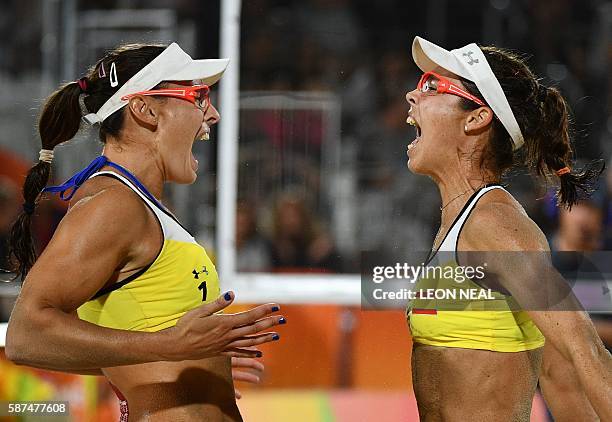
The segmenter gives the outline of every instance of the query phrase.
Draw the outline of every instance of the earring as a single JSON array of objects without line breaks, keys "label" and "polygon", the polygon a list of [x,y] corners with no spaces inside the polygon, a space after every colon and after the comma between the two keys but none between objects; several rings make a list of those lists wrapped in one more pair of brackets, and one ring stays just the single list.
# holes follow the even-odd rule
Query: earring
[{"label": "earring", "polygon": [[467,123],[464,127],[464,132],[467,133],[468,132],[468,128]]}]

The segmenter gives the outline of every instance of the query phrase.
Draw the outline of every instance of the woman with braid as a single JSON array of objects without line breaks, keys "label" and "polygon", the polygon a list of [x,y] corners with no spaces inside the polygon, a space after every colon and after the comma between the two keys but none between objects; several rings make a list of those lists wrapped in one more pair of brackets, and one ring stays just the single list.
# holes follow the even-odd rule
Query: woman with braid
[{"label": "woman with braid", "polygon": [[[568,131],[568,108],[559,91],[542,85],[521,59],[500,49],[471,44],[451,52],[416,36],[411,53],[417,65],[424,72],[416,89],[405,95],[410,107],[407,122],[416,127],[417,138],[408,146],[409,168],[414,173],[430,176],[437,185],[442,199],[440,228],[427,264],[453,269],[482,266],[484,277],[473,275],[464,280],[433,272],[416,281],[416,289],[450,288],[460,292],[476,291],[478,295],[466,295],[460,300],[430,299],[421,295],[410,303],[407,315],[413,340],[412,375],[421,421],[529,421],[531,405],[539,377],[545,398],[557,420],[612,420],[612,358],[603,346],[590,320],[563,279],[552,265],[546,238],[520,205],[500,183],[503,174],[516,163],[522,163],[539,175],[556,179],[560,185],[557,197],[560,206],[571,207],[590,187],[602,170],[593,164],[580,171],[571,168],[572,153]],[[574,384],[567,390],[569,377]]]},{"label": "woman with braid", "polygon": [[[209,138],[210,128],[219,121],[219,115],[209,98],[209,87],[218,81],[228,64],[228,59],[194,60],[175,43],[167,47],[154,45],[125,45],[107,53],[83,78],[60,87],[45,103],[38,123],[42,146],[39,162],[29,171],[23,189],[25,210],[12,229],[11,244],[18,274],[25,281],[9,322],[6,343],[6,356],[15,363],[53,370],[106,376],[122,400],[122,420],[138,421],[242,421],[234,396],[230,357],[243,359],[262,355],[252,346],[280,339],[276,332],[261,332],[285,322],[283,317],[270,315],[280,308],[275,304],[263,305],[242,313],[224,315],[220,312],[235,299],[232,291],[221,295],[216,270],[205,251],[160,200],[165,182],[193,184],[198,164],[191,151],[194,141]],[[46,187],[55,148],[76,135],[83,117],[88,123],[98,125],[104,153],[62,186]],[[42,255],[36,258],[29,227],[42,191],[60,193],[61,199],[70,200],[69,209]]]}]

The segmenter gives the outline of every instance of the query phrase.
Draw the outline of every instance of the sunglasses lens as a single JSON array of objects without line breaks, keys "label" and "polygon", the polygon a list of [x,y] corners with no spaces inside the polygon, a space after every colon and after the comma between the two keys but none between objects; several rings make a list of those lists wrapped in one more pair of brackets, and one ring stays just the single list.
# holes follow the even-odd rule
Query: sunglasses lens
[{"label": "sunglasses lens", "polygon": [[425,92],[436,92],[437,90],[438,84],[438,80],[436,76],[432,74],[431,74],[426,77],[424,82],[422,91]]},{"label": "sunglasses lens", "polygon": [[204,87],[200,89],[199,89],[196,94],[196,102],[199,107],[204,108],[206,107],[208,103],[209,93],[209,89],[208,87]]}]

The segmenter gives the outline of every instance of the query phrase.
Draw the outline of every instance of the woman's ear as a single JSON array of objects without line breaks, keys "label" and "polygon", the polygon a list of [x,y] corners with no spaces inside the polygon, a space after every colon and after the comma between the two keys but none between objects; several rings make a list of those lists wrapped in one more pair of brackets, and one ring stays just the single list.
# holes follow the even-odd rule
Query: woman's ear
[{"label": "woman's ear", "polygon": [[158,123],[158,116],[157,103],[150,98],[145,98],[147,97],[137,95],[131,98],[127,106],[134,120],[143,125],[155,129]]},{"label": "woman's ear", "polygon": [[492,111],[489,107],[481,107],[471,112],[467,117],[465,123],[464,129],[466,134],[473,132],[480,132],[491,124],[494,115]]}]

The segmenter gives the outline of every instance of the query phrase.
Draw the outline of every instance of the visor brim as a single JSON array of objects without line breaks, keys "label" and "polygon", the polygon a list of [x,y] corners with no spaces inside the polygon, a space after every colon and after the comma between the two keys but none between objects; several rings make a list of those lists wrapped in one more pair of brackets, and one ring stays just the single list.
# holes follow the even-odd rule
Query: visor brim
[{"label": "visor brim", "polygon": [[180,81],[199,80],[203,84],[211,86],[217,82],[221,78],[229,63],[229,59],[204,59],[200,60],[193,60],[186,66],[174,73],[166,76],[167,80]]}]

